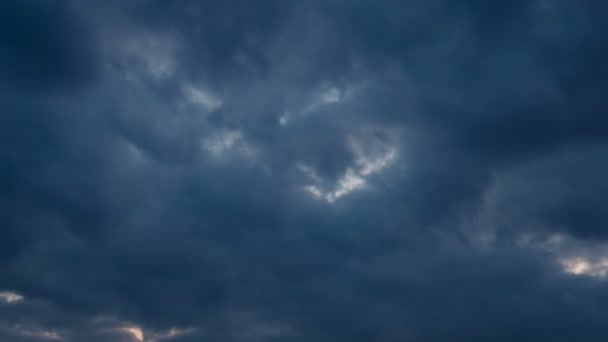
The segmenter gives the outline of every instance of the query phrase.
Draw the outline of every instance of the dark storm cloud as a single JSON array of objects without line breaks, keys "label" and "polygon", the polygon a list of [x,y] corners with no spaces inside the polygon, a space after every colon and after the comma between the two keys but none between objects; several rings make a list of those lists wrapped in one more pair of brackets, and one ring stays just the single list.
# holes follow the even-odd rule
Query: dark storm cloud
[{"label": "dark storm cloud", "polygon": [[84,22],[80,20],[67,1],[10,1],[3,2],[0,6],[0,38],[1,46],[0,63],[4,77],[3,83],[10,87],[25,87],[30,89],[53,88],[69,86],[77,86],[93,81],[98,72],[99,52],[95,45],[95,37]]},{"label": "dark storm cloud", "polygon": [[0,105],[0,340],[34,341],[58,338],[68,341],[137,341],[141,332],[145,341],[490,341],[604,341],[606,337],[605,232],[608,220],[603,208],[606,198],[606,78],[605,5],[598,1],[582,3],[567,0],[490,2],[328,0],[297,3],[281,1],[113,1],[97,3],[58,1],[9,1],[0,5]]}]

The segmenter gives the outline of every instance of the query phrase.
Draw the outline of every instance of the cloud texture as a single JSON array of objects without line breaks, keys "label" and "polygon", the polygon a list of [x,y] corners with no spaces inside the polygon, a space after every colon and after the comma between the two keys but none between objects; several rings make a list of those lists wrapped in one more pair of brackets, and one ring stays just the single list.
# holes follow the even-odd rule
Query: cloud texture
[{"label": "cloud texture", "polygon": [[608,213],[608,78],[607,3],[591,0],[449,1],[445,0],[177,1],[143,0],[121,1],[7,0],[0,3],[0,327],[0,341],[126,341],[247,341],[606,341],[608,337]]}]

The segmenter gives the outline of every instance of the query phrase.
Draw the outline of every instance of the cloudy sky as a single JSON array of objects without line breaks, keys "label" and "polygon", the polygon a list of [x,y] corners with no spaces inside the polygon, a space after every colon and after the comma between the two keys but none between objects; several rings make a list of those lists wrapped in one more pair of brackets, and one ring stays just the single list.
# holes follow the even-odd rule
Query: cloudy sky
[{"label": "cloudy sky", "polygon": [[60,341],[73,342],[248,342],[285,341],[292,342],[608,341],[608,131],[608,3],[600,0],[381,0],[189,0],[75,1],[53,0],[3,0],[0,6],[0,340],[8,342]]}]

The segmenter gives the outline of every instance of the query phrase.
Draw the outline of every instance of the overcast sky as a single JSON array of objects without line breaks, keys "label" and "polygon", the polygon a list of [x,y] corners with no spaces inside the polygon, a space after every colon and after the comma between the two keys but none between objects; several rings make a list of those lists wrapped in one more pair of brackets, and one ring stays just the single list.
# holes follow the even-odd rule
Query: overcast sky
[{"label": "overcast sky", "polygon": [[0,342],[134,342],[286,342],[608,341],[608,2],[600,0],[300,0],[142,0],[122,1],[4,0],[0,2]]}]

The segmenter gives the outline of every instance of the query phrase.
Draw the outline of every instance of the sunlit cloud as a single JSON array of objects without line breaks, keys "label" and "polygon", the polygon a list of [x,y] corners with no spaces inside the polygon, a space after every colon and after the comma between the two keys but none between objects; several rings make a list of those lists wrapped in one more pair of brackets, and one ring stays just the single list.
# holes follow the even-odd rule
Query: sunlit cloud
[{"label": "sunlit cloud", "polygon": [[582,257],[575,257],[571,258],[565,258],[560,261],[564,270],[567,273],[580,276],[589,276],[598,278],[602,278],[608,276],[608,258],[602,258],[598,260],[592,260]]},{"label": "sunlit cloud", "polygon": [[334,202],[340,198],[356,190],[364,188],[366,184],[365,179],[361,176],[349,168],[344,175],[344,176],[339,179],[338,184],[336,188],[333,192],[327,194],[326,199],[330,202]]},{"label": "sunlit cloud", "polygon": [[144,340],[144,334],[143,330],[139,327],[135,326],[127,326],[129,327],[124,327],[120,329],[120,330],[125,332],[132,336],[136,341],[143,342]]},{"label": "sunlit cloud", "polygon": [[189,85],[190,86],[184,86],[182,89],[187,100],[191,103],[195,105],[199,106],[203,108],[207,111],[212,111],[222,106],[223,102],[220,98],[214,95],[210,92],[202,88]]},{"label": "sunlit cloud", "polygon": [[21,301],[25,299],[24,298],[23,296],[17,293],[9,291],[3,291],[1,292],[0,293],[0,301],[4,301],[6,303],[16,303]]},{"label": "sunlit cloud", "polygon": [[323,187],[323,181],[313,167],[299,163],[297,166],[298,170],[308,177],[315,184],[303,186],[303,189],[310,193],[316,198],[323,199],[331,204],[355,191],[361,190],[367,187],[367,178],[382,171],[394,163],[398,156],[397,148],[389,141],[375,141],[379,139],[367,137],[351,137],[350,141],[350,145],[355,156],[354,165],[348,167],[342,175],[337,181],[329,190]]}]

